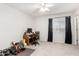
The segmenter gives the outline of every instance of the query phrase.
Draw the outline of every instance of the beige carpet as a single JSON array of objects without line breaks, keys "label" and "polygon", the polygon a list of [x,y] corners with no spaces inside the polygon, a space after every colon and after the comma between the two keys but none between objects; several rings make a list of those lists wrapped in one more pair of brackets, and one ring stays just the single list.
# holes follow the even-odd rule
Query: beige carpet
[{"label": "beige carpet", "polygon": [[77,46],[66,44],[54,43],[44,42],[40,42],[40,45],[34,46],[30,46],[27,48],[31,48],[36,50],[30,55],[33,56],[79,56],[79,46]]}]

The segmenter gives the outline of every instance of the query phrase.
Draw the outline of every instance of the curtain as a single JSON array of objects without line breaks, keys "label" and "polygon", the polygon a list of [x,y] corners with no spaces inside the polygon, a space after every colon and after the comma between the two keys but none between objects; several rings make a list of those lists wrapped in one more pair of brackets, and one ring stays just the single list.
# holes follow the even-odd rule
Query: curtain
[{"label": "curtain", "polygon": [[70,44],[72,44],[72,37],[71,24],[71,16],[66,16],[65,19],[65,43]]},{"label": "curtain", "polygon": [[51,36],[53,36],[52,29],[52,18],[49,18],[48,30],[48,42],[52,42],[53,38],[52,40],[53,37]]}]

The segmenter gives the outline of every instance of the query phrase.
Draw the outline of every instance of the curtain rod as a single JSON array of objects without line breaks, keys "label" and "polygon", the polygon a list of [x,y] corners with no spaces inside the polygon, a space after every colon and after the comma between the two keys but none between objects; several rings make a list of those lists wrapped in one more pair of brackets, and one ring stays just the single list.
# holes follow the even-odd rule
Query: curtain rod
[{"label": "curtain rod", "polygon": [[52,17],[54,18],[58,18],[67,17],[65,16],[62,16],[58,17]]},{"label": "curtain rod", "polygon": [[[58,18],[67,17],[65,16],[60,16],[56,17],[49,17],[52,18]],[[77,15],[69,15],[69,16],[73,17],[71,16],[76,17],[77,17]]]},{"label": "curtain rod", "polygon": [[[52,18],[58,18],[67,17],[65,16],[59,16],[55,17],[49,17]],[[76,15],[72,16],[74,15],[67,15],[73,17],[71,16],[76,17],[78,16]]]}]

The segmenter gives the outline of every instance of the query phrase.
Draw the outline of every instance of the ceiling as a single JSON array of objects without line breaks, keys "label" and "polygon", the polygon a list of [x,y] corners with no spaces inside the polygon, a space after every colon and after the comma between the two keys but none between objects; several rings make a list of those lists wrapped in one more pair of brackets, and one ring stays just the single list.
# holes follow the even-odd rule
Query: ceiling
[{"label": "ceiling", "polygon": [[34,16],[46,15],[55,14],[63,13],[70,12],[76,10],[79,5],[78,3],[50,3],[48,4],[53,4],[55,6],[49,7],[50,11],[46,12],[39,12],[40,4],[42,3],[6,3],[7,5],[17,9],[27,14]]}]

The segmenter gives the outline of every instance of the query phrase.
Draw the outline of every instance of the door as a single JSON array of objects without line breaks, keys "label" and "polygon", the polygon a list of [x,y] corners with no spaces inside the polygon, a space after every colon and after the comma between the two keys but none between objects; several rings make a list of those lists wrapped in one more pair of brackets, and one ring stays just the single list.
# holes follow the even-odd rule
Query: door
[{"label": "door", "polygon": [[62,18],[54,18],[53,21],[53,42],[58,43],[64,43],[65,41],[65,18],[64,17]]}]

